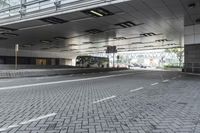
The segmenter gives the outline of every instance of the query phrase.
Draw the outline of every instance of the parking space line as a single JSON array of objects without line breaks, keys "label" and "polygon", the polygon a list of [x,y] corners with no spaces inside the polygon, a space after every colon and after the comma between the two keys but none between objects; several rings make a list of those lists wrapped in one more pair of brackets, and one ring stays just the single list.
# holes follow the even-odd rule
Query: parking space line
[{"label": "parking space line", "polygon": [[150,85],[153,86],[160,84],[157,82],[152,84]]},{"label": "parking space line", "polygon": [[93,102],[93,104],[105,101],[111,99],[115,98],[116,96],[113,95],[113,96],[101,99]]},{"label": "parking space line", "polygon": [[13,89],[21,88],[34,87],[38,86],[51,85],[55,84],[68,83],[82,81],[94,80],[101,79],[109,78],[114,77],[124,76],[126,75],[137,74],[135,73],[126,73],[124,74],[117,74],[113,75],[101,76],[97,77],[85,78],[77,79],[69,80],[65,80],[57,81],[49,82],[37,83],[33,84],[21,85],[15,86],[1,87],[0,90]]},{"label": "parking space line", "polygon": [[166,83],[164,82],[169,82],[169,80],[167,79],[162,81],[163,82]]},{"label": "parking space line", "polygon": [[173,80],[177,78],[175,77],[172,78]]},{"label": "parking space line", "polygon": [[13,128],[19,127],[19,125],[12,125],[7,127],[1,128],[0,127],[0,132],[2,132],[10,129]]},{"label": "parking space line", "polygon": [[0,132],[6,131],[12,128],[15,128],[20,126],[21,125],[29,124],[33,122],[48,118],[49,117],[55,116],[57,113],[53,113],[49,114],[43,116],[39,116],[41,117],[31,119],[27,121],[22,122],[18,124],[11,125],[7,127],[0,128]]},{"label": "parking space line", "polygon": [[57,113],[52,113],[50,114],[45,115],[43,116],[39,116],[41,117],[31,119],[27,121],[21,122],[20,125],[28,124],[33,122],[38,121],[42,119],[43,119],[57,115],[55,114]]},{"label": "parking space line", "polygon": [[139,87],[139,88],[131,90],[129,91],[132,92],[138,91],[144,89],[144,87]]}]

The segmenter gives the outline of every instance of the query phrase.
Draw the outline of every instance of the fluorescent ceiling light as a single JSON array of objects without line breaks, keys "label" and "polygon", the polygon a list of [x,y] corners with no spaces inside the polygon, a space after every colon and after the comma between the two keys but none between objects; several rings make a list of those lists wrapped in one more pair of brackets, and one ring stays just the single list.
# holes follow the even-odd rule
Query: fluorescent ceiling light
[{"label": "fluorescent ceiling light", "polygon": [[103,15],[95,11],[91,10],[90,12],[97,15],[98,16],[103,17]]}]

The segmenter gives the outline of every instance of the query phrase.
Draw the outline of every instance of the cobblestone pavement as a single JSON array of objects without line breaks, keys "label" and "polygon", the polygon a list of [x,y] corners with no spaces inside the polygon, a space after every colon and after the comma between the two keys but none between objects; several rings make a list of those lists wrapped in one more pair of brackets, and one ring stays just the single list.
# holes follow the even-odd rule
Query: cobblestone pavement
[{"label": "cobblestone pavement", "polygon": [[[129,71],[129,72],[89,74],[54,77],[36,78],[0,80],[0,132],[5,133],[9,132],[10,133],[200,133],[200,76],[185,75],[179,72],[152,72],[148,71],[140,72]],[[30,84],[34,84],[32,86],[12,88],[6,89],[1,87]],[[34,86],[35,83],[52,82],[52,81],[56,83],[48,84],[42,84]],[[61,80],[74,80],[71,82],[56,82]],[[77,79],[87,79],[85,80],[75,80]],[[93,78],[95,77],[102,77],[100,78]]]}]

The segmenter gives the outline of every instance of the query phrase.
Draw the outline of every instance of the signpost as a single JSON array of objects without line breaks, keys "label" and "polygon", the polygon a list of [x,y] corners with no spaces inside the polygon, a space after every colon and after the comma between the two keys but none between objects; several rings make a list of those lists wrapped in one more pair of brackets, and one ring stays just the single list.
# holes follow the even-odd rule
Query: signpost
[{"label": "signpost", "polygon": [[117,54],[117,47],[115,46],[107,46],[106,53],[113,53],[113,69],[115,65],[114,66],[115,61],[114,63],[114,56],[116,52]]},{"label": "signpost", "polygon": [[17,70],[17,66],[18,62],[17,58],[19,49],[19,45],[17,43],[15,46],[15,70]]}]

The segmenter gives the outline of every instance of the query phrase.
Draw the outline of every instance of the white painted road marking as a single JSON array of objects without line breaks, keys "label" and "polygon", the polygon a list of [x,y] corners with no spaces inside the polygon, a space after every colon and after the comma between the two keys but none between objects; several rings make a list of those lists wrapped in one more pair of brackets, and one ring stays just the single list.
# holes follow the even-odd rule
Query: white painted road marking
[{"label": "white painted road marking", "polygon": [[93,104],[105,101],[111,99],[115,98],[116,96],[113,95],[113,96],[101,99],[93,102]]},{"label": "white painted road marking", "polygon": [[56,113],[51,113],[53,114],[48,114],[43,116],[37,117],[39,118],[34,118],[27,121],[21,122],[22,123],[12,125],[7,127],[0,128],[0,132],[8,130],[12,128],[15,128],[20,126],[21,125],[28,124],[33,122],[38,121],[42,119],[47,119],[45,118],[51,117],[56,115]]},{"label": "white painted road marking", "polygon": [[160,84],[157,82],[150,85],[154,86]]},{"label": "white painted road marking", "polygon": [[19,127],[19,125],[12,125],[7,127],[1,128],[0,127],[0,132],[2,132],[8,130],[12,128]]},{"label": "white painted road marking", "polygon": [[164,80],[161,82],[169,82],[169,80]]},{"label": "white painted road marking", "polygon": [[132,90],[129,91],[132,92],[138,91],[144,89],[144,87],[142,87]]},{"label": "white painted road marking", "polygon": [[118,74],[114,75],[102,76],[98,77],[84,78],[80,79],[66,80],[59,81],[49,82],[40,83],[32,84],[23,85],[13,86],[5,87],[1,87],[0,90],[13,89],[21,88],[30,87],[42,86],[47,85],[59,84],[64,83],[76,82],[81,81],[85,81],[92,80],[101,79],[115,77],[127,75],[130,75],[134,73],[127,73],[125,74]]},{"label": "white painted road marking", "polygon": [[39,118],[34,118],[27,121],[22,122],[20,123],[21,125],[28,124],[33,122],[38,121],[42,119],[43,119],[54,116],[57,114],[55,113],[51,113],[53,114],[48,114],[43,116],[37,117]]}]

